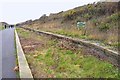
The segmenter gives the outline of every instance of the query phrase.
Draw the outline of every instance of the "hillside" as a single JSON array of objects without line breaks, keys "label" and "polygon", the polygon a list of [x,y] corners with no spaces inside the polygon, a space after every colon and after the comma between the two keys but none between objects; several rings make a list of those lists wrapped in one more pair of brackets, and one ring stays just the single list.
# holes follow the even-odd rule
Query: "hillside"
[{"label": "hillside", "polygon": [[[47,31],[51,32],[65,35],[73,37],[77,37],[77,38],[89,40],[93,41],[100,42],[101,45],[108,45],[116,50],[120,44],[118,41],[118,21],[120,21],[120,7],[119,9],[120,2],[97,2],[99,3],[95,3],[82,6],[77,7],[73,9],[71,9],[67,11],[60,11],[62,12],[52,14],[52,13],[48,16],[45,15],[45,14],[38,19],[31,21],[33,20],[29,20],[25,22],[17,24],[15,25],[19,25],[22,26],[36,29],[41,30]],[[86,22],[86,24],[84,28],[78,29],[76,24],[77,24],[78,21]]]},{"label": "hillside", "polygon": [[8,27],[9,24],[5,22],[0,22],[0,30],[4,29],[4,26],[7,25]]}]

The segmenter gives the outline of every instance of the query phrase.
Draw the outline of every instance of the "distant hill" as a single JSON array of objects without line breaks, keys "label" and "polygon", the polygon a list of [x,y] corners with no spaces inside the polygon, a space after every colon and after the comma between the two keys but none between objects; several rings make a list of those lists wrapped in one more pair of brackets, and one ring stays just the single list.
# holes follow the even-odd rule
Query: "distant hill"
[{"label": "distant hill", "polygon": [[5,22],[0,22],[0,30],[4,29],[5,24],[7,26],[9,26],[9,24]]},{"label": "distant hill", "polygon": [[4,22],[0,22],[0,26],[9,25],[8,23]]},{"label": "distant hill", "polygon": [[103,17],[107,17],[116,13],[119,13],[120,9],[119,11],[120,7],[119,9],[120,2],[97,2],[99,3],[95,3],[82,6],[74,8],[75,9],[71,9],[66,11],[60,11],[62,12],[52,14],[52,13],[48,16],[45,15],[45,14],[38,19],[34,20],[35,21],[29,20],[25,22],[23,22],[23,24],[27,23],[25,24],[34,23],[32,24],[39,22],[43,23],[53,21],[58,21],[59,19],[59,22],[64,23],[67,21],[75,21],[73,22],[78,21],[88,21],[93,19],[97,19]]}]

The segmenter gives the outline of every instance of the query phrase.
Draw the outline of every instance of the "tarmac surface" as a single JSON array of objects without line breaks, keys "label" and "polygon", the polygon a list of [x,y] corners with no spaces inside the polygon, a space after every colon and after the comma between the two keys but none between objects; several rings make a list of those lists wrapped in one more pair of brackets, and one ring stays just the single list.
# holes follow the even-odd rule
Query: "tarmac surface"
[{"label": "tarmac surface", "polygon": [[[2,72],[2,79],[3,78],[16,78],[16,72],[13,70],[15,66],[16,62],[15,50],[14,35],[14,28],[10,28],[0,31],[0,56],[3,56],[1,57],[0,57],[1,61],[0,59],[0,64],[2,64],[2,66],[0,66],[0,72]],[[1,70],[2,68],[2,71]]]}]

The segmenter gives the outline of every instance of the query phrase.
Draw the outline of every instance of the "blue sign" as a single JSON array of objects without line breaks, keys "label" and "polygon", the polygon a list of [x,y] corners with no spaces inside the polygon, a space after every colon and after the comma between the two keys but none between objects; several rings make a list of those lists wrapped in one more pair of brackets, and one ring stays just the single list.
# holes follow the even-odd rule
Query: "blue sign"
[{"label": "blue sign", "polygon": [[77,22],[77,27],[80,28],[85,27],[86,22]]}]

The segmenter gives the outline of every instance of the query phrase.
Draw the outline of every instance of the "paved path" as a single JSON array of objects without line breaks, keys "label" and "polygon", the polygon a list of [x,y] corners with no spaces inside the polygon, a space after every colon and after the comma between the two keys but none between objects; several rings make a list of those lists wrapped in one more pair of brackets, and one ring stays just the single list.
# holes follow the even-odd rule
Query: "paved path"
[{"label": "paved path", "polygon": [[2,31],[0,31],[0,80],[1,80],[2,76],[2,65],[1,67],[2,63]]},{"label": "paved path", "polygon": [[1,42],[0,43],[0,45],[2,45],[2,49],[2,53],[1,52],[0,55],[2,54],[2,74],[2,78],[16,78],[16,74],[13,69],[14,69],[16,61],[15,57],[15,53],[14,38],[14,28],[8,28],[10,29],[6,29],[1,32],[0,33],[0,37],[2,33],[2,38],[1,36],[0,41],[1,41],[2,40],[2,44],[1,43]]}]

